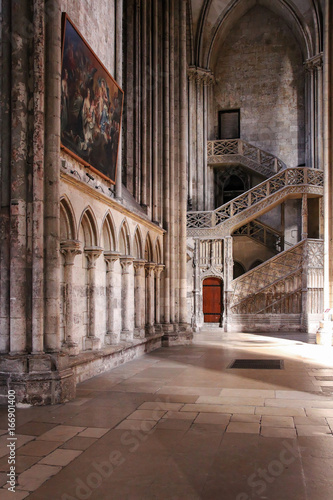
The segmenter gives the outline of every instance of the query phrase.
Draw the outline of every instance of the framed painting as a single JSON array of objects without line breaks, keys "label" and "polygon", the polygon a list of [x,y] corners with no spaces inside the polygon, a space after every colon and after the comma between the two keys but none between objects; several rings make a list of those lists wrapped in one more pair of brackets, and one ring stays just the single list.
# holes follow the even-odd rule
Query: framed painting
[{"label": "framed painting", "polygon": [[113,184],[115,184],[124,94],[122,90],[86,42],[68,16],[64,13],[63,24],[61,95],[61,146],[64,150],[93,171],[97,172]]}]

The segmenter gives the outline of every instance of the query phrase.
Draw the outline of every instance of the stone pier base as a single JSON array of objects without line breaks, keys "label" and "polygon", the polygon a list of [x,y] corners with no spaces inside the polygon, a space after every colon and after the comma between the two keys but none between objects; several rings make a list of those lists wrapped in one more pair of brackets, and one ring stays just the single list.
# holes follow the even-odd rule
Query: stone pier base
[{"label": "stone pier base", "polygon": [[16,390],[16,403],[22,403],[34,405],[60,404],[75,398],[77,383],[98,375],[128,361],[132,360],[146,353],[161,347],[162,332],[147,338],[134,340],[130,342],[123,342],[117,345],[105,346],[98,350],[85,351],[75,356],[70,356],[66,354],[18,355],[13,356],[7,355],[0,355],[0,404],[7,404],[8,389]]}]

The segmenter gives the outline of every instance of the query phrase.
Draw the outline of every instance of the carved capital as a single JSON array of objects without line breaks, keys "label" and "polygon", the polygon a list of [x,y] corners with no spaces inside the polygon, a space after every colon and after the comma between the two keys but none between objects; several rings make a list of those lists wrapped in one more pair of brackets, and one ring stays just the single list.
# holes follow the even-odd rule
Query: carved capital
[{"label": "carved capital", "polygon": [[84,250],[85,256],[87,257],[88,261],[88,269],[92,269],[95,268],[97,259],[101,254],[103,250],[101,247],[94,246],[92,247],[85,247]]},{"label": "carved capital", "polygon": [[134,258],[131,256],[120,256],[120,262],[122,269],[122,274],[129,274],[130,270],[130,266],[133,264]]},{"label": "carved capital", "polygon": [[142,276],[142,272],[143,272],[146,261],[143,259],[138,259],[133,261],[133,264],[135,272],[135,276]]},{"label": "carved capital", "polygon": [[306,70],[311,72],[312,71],[315,69],[322,70],[323,66],[323,53],[320,53],[315,56],[305,61],[304,64]]},{"label": "carved capital", "polygon": [[157,266],[156,264],[155,270],[155,274],[156,278],[159,278],[161,274],[165,267],[163,264],[158,264]]},{"label": "carved capital", "polygon": [[214,75],[211,70],[198,67],[194,66],[190,66],[188,69],[188,76],[190,81],[193,81],[199,84],[206,86],[214,85],[216,82]]},{"label": "carved capital", "polygon": [[65,240],[60,242],[60,252],[64,255],[65,259],[65,265],[72,265],[74,264],[74,260],[76,256],[82,253],[81,242],[76,240]]},{"label": "carved capital", "polygon": [[145,271],[146,277],[150,277],[153,276],[153,273],[156,267],[156,264],[152,263],[149,263],[145,264]]},{"label": "carved capital", "polygon": [[107,272],[112,272],[114,269],[114,263],[119,259],[120,253],[112,251],[104,251],[104,259],[107,265]]}]

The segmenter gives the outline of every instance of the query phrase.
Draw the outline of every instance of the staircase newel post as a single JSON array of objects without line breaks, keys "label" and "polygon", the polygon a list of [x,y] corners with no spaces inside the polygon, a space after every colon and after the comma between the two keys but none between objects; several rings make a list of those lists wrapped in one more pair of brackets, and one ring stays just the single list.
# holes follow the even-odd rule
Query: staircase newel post
[{"label": "staircase newel post", "polygon": [[232,285],[233,275],[233,240],[232,236],[227,236],[224,240],[224,286],[225,290],[224,313],[224,330],[229,331],[230,320],[231,310],[231,301],[233,289]]},{"label": "staircase newel post", "polygon": [[274,170],[277,174],[278,170],[278,160],[275,156],[274,161]]},{"label": "staircase newel post", "polygon": [[239,138],[238,140],[238,154],[242,156],[243,156],[243,143]]},{"label": "staircase newel post", "polygon": [[306,168],[303,169],[304,175],[303,173],[304,177],[304,184],[307,185],[308,183],[308,169]]}]

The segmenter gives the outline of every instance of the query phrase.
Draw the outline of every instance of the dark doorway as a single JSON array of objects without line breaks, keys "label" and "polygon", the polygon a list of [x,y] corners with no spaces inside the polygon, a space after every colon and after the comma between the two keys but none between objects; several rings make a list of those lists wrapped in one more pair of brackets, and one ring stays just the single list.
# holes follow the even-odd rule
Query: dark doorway
[{"label": "dark doorway", "polygon": [[219,112],[219,140],[230,139],[236,139],[240,138],[240,109],[234,110],[227,110]]},{"label": "dark doorway", "polygon": [[223,287],[222,280],[218,278],[212,277],[210,278],[206,278],[203,282],[203,303],[204,323],[222,323],[223,309]]}]

